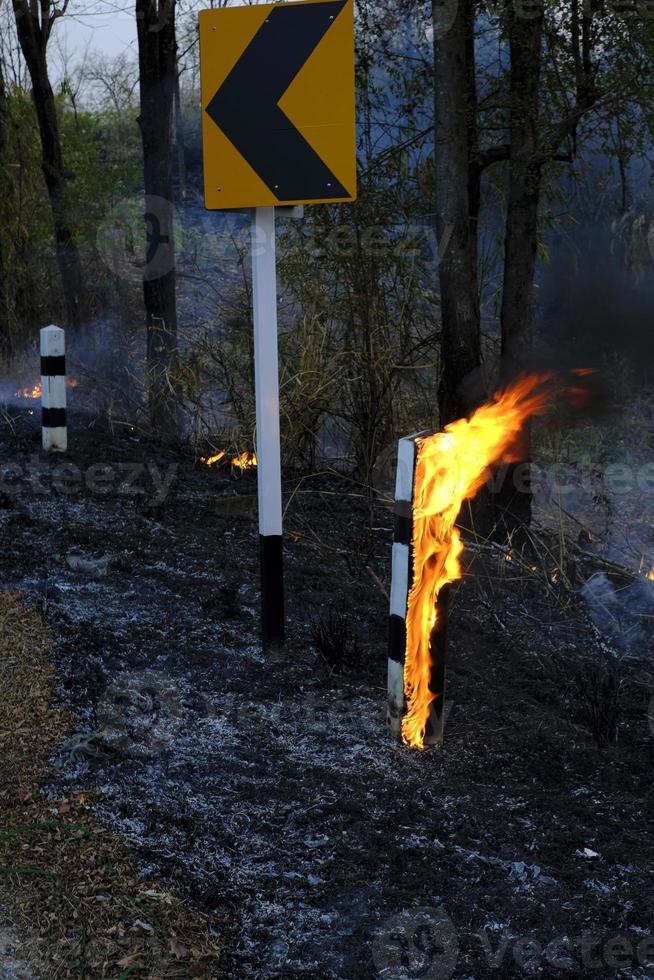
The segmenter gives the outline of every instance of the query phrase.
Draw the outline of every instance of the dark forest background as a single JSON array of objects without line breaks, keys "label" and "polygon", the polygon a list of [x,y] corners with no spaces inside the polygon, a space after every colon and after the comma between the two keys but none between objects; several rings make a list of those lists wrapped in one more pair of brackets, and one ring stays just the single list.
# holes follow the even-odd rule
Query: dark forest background
[{"label": "dark forest background", "polygon": [[[310,470],[322,459],[342,457],[367,484],[397,436],[462,416],[503,379],[535,360],[554,356],[559,363],[610,362],[610,374],[636,384],[651,348],[649,317],[654,235],[649,208],[652,154],[654,11],[649,3],[567,2],[360,2],[356,10],[359,199],[354,205],[306,207],[303,220],[279,222],[279,250],[283,436],[286,463]],[[0,64],[0,333],[7,402],[17,386],[33,381],[34,345],[42,324],[67,324],[80,404],[115,426],[127,422],[159,438],[189,441],[197,451],[216,445],[252,446],[254,412],[247,216],[203,211],[197,11],[184,2],[137,0],[138,51],[111,59],[91,47],[71,52],[59,38],[63,20],[79,15],[73,4],[3,3]],[[152,236],[168,243],[152,258]]]}]

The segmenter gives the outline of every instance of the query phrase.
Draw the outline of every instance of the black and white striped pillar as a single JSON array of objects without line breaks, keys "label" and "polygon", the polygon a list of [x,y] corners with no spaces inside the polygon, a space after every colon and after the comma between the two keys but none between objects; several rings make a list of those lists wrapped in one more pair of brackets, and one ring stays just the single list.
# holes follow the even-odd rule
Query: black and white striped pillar
[{"label": "black and white striped pillar", "polygon": [[399,440],[398,447],[395,490],[395,512],[390,601],[387,722],[391,733],[399,737],[401,733],[401,721],[405,708],[404,685],[404,667],[406,644],[406,617],[408,597],[412,579],[412,556],[411,552],[413,491],[417,448],[416,439],[428,433],[420,433]]},{"label": "black and white striped pillar", "polygon": [[42,429],[42,446],[45,451],[67,451],[66,391],[65,343],[65,330],[54,325],[50,325],[40,330]]},{"label": "black and white striped pillar", "polygon": [[[396,473],[394,539],[392,553],[389,636],[387,724],[391,733],[397,737],[401,736],[403,716],[406,708],[404,678],[404,670],[407,642],[406,616],[412,581],[413,559],[411,543],[413,538],[413,507],[415,474],[419,445],[418,441],[432,434],[426,431],[399,439]],[[440,745],[443,738],[447,601],[447,586],[441,592],[437,600],[438,624],[430,639],[432,666],[429,687],[436,697],[432,702],[424,741],[424,745]]]},{"label": "black and white striped pillar", "polygon": [[261,582],[262,637],[263,647],[271,660],[283,660],[285,633],[283,570],[282,507],[278,359],[277,303],[275,240],[275,207],[256,207],[252,213],[252,258],[256,423],[256,440]]}]

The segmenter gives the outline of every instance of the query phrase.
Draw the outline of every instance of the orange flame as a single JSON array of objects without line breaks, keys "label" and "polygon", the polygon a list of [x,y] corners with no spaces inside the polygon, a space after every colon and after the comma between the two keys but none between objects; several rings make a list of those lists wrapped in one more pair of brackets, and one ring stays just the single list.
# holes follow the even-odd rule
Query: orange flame
[{"label": "orange flame", "polygon": [[649,571],[645,572],[645,556],[642,554],[639,569],[639,574],[645,575],[649,580],[654,581],[654,565],[653,563]]},{"label": "orange flame", "polygon": [[[256,453],[245,451],[232,457],[230,461],[232,466],[238,469],[243,470],[249,469],[257,465]],[[227,459],[227,453],[224,449],[208,456],[200,457],[200,461],[208,467]]]},{"label": "orange flame", "polygon": [[240,454],[232,458],[231,462],[232,466],[238,469],[245,470],[257,466],[257,462],[256,453],[245,451]]},{"label": "orange flame", "polygon": [[532,416],[545,413],[551,403],[553,374],[525,374],[467,418],[455,421],[436,434],[418,440],[413,503],[413,583],[408,598],[406,622],[407,634],[404,680],[407,710],[402,723],[402,736],[405,743],[422,749],[431,705],[436,696],[429,688],[432,664],[430,641],[433,632],[439,625],[436,602],[443,587],[461,577],[460,556],[464,546],[455,524],[463,502],[473,497],[486,480],[489,467],[515,448],[517,438],[525,422]]},{"label": "orange flame", "polygon": [[[15,397],[35,400],[42,396],[42,386],[40,382],[36,382],[31,388],[27,387],[19,388],[15,393]],[[79,382],[71,377],[66,380],[66,386],[72,389],[78,387]]]},{"label": "orange flame", "polygon": [[26,387],[18,389],[15,393],[15,397],[30,399],[36,399],[41,397],[42,391],[41,384],[37,383],[32,388]]},{"label": "orange flame", "polygon": [[212,466],[226,457],[226,451],[220,451],[215,454],[203,457],[200,457],[200,462],[201,462],[208,466]]}]

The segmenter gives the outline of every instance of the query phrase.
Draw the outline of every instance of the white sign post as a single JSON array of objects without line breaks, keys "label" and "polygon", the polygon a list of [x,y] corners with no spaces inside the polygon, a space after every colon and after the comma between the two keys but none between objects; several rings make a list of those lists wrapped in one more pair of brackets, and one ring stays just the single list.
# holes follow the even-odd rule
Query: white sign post
[{"label": "white sign post", "polygon": [[275,241],[275,207],[253,208],[251,225],[256,413],[256,444],[258,487],[258,508],[261,564],[262,628],[264,649],[273,660],[283,659],[284,623],[281,463],[280,438],[276,270]]},{"label": "white sign post", "polygon": [[[282,557],[282,520],[275,261],[275,215],[301,216],[302,205],[356,200],[356,144],[354,70],[354,5],[352,0],[315,0],[309,3],[271,3],[200,11],[199,20],[205,207],[210,210],[251,209],[259,522],[260,534],[263,644],[271,659],[282,658],[284,639],[284,599]],[[309,136],[318,129],[324,135],[322,150],[314,149]],[[285,100],[286,92],[292,92],[290,107]],[[318,50],[323,52],[317,61],[311,56]]]}]

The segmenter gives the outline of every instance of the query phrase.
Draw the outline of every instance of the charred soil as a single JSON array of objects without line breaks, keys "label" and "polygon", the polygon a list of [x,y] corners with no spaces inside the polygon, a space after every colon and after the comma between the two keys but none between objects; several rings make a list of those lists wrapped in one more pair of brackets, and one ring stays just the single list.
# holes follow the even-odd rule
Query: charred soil
[{"label": "charred soil", "polygon": [[[128,840],[144,874],[172,883],[199,909],[226,917],[230,977],[518,977],[528,972],[651,977],[652,835],[649,801],[654,748],[646,667],[652,656],[650,635],[617,675],[618,741],[599,748],[587,724],[587,692],[604,666],[601,642],[572,591],[553,599],[553,587],[511,572],[505,555],[487,547],[467,550],[466,576],[450,597],[447,736],[442,750],[412,751],[389,740],[384,724],[387,612],[392,513],[351,480],[330,472],[285,480],[288,662],[268,663],[258,640],[256,475],[212,468],[135,438],[74,429],[66,457],[43,457],[35,430],[14,428],[1,443],[0,572],[3,588],[17,588],[43,613],[54,635],[60,703],[76,717],[77,732],[55,755],[58,775],[46,789],[53,794],[98,789],[96,812]],[[330,662],[315,647],[318,620],[329,630],[329,610],[345,630],[345,651]],[[444,933],[440,909],[452,920]]]}]

